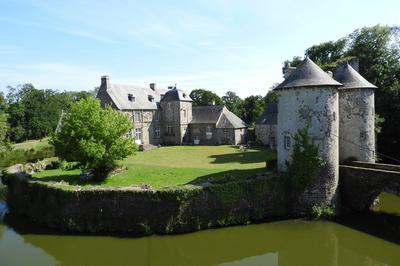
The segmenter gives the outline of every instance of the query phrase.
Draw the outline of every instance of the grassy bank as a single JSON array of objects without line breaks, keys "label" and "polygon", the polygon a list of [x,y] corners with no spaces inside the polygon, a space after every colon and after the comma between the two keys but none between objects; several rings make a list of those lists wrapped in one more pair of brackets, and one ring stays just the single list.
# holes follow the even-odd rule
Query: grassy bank
[{"label": "grassy bank", "polygon": [[80,171],[78,170],[64,171],[60,169],[48,170],[35,174],[34,177],[42,181],[48,181],[63,182],[63,184],[78,185],[86,187],[99,186],[120,186],[149,185],[153,188],[157,189],[170,186],[186,184],[198,184],[206,182],[218,182],[218,180],[237,180],[266,171],[265,164],[265,160],[270,160],[275,158],[275,153],[263,148],[250,149],[246,151],[242,151],[234,146],[171,146],[144,152],[139,152],[121,162],[122,164],[127,166],[128,170],[120,174],[111,177],[102,183],[93,183],[79,177]]}]

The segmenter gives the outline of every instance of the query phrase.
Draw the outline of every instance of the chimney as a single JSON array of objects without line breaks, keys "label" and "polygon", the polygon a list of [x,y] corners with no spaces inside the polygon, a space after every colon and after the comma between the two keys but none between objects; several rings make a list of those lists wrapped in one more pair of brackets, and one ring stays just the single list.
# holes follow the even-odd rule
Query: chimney
[{"label": "chimney", "polygon": [[109,83],[109,76],[107,75],[103,75],[101,78],[101,86],[103,86],[107,89],[108,89],[110,84]]},{"label": "chimney", "polygon": [[152,90],[155,91],[156,89],[156,84],[154,83],[150,83],[149,85]]},{"label": "chimney", "polygon": [[282,71],[284,79],[286,79],[296,68],[297,67],[293,67],[289,65],[291,64],[289,62],[288,65],[282,68]]}]

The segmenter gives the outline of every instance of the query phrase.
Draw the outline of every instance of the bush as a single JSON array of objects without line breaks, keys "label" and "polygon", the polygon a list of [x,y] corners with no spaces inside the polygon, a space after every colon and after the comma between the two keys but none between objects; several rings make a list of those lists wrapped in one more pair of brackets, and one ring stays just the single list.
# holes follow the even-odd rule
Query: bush
[{"label": "bush", "polygon": [[326,205],[319,205],[321,206],[316,205],[314,206],[313,206],[310,214],[312,218],[317,219],[331,219],[335,216],[336,212],[334,207],[329,205],[325,206]]},{"label": "bush", "polygon": [[17,149],[1,153],[0,154],[0,167],[6,167],[19,163],[35,162],[38,160],[42,160],[46,158],[54,157],[55,156],[54,147],[52,146],[48,146],[37,150],[33,148],[29,150]]},{"label": "bush", "polygon": [[131,130],[133,126],[132,122],[127,115],[112,109],[111,107],[101,108],[99,100],[88,98],[74,103],[69,113],[64,118],[61,130],[51,137],[51,143],[55,146],[57,155],[62,159],[71,162],[79,162],[82,170],[91,172],[95,180],[100,181],[104,180],[117,166],[117,161],[123,159],[134,152],[136,149],[133,139],[127,137],[127,133]]},{"label": "bush", "polygon": [[287,164],[287,172],[284,174],[285,186],[290,192],[302,192],[311,184],[314,179],[318,174],[321,168],[324,164],[323,159],[319,155],[319,146],[313,143],[308,133],[309,125],[304,128],[299,130],[294,137],[294,145],[293,149],[292,160],[290,164]]}]

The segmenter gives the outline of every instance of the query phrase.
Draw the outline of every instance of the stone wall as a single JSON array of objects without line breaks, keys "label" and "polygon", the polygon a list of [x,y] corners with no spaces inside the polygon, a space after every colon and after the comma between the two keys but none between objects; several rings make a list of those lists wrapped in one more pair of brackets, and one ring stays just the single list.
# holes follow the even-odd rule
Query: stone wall
[{"label": "stone wall", "polygon": [[341,89],[339,92],[339,130],[340,134],[339,145],[339,158],[340,162],[344,162],[346,159],[351,158],[361,161],[370,162],[375,162],[375,144],[374,117],[375,113],[374,106],[374,89]]},{"label": "stone wall", "polygon": [[[270,148],[274,150],[276,149],[277,131],[277,125],[261,124],[257,124],[255,128],[256,141],[260,141],[261,143],[265,145],[270,146]],[[271,138],[275,139],[274,140],[273,143],[271,143]]]},{"label": "stone wall", "polygon": [[8,187],[7,199],[11,212],[23,215],[40,224],[50,227],[72,232],[99,233],[125,233],[133,235],[183,233],[213,227],[241,224],[277,217],[286,217],[288,214],[286,206],[274,176],[254,178],[237,182],[230,182],[222,184],[215,184],[202,187],[183,186],[156,191],[131,187],[123,188],[63,188],[47,183],[30,180],[29,178],[9,174],[4,180]]}]

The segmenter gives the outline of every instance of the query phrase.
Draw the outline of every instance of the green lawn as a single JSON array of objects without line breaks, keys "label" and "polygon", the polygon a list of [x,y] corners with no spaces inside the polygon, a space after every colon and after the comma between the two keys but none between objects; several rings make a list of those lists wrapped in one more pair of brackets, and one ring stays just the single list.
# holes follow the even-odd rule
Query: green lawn
[{"label": "green lawn", "polygon": [[40,140],[29,140],[19,143],[13,144],[13,149],[16,149],[29,150],[33,148],[37,150],[39,150],[47,146],[50,146],[49,142],[49,138],[44,138]]},{"label": "green lawn", "polygon": [[128,170],[118,175],[110,177],[100,184],[88,182],[79,177],[80,170],[64,171],[59,169],[40,172],[33,176],[42,181],[63,181],[73,185],[80,185],[85,187],[89,187],[98,185],[107,186],[127,186],[147,184],[156,189],[176,185],[186,184],[190,183],[193,184],[229,178],[242,178],[266,171],[264,161],[275,158],[275,153],[263,148],[251,149],[244,152],[233,146],[171,146],[144,152],[139,152],[121,162],[127,166]]}]

